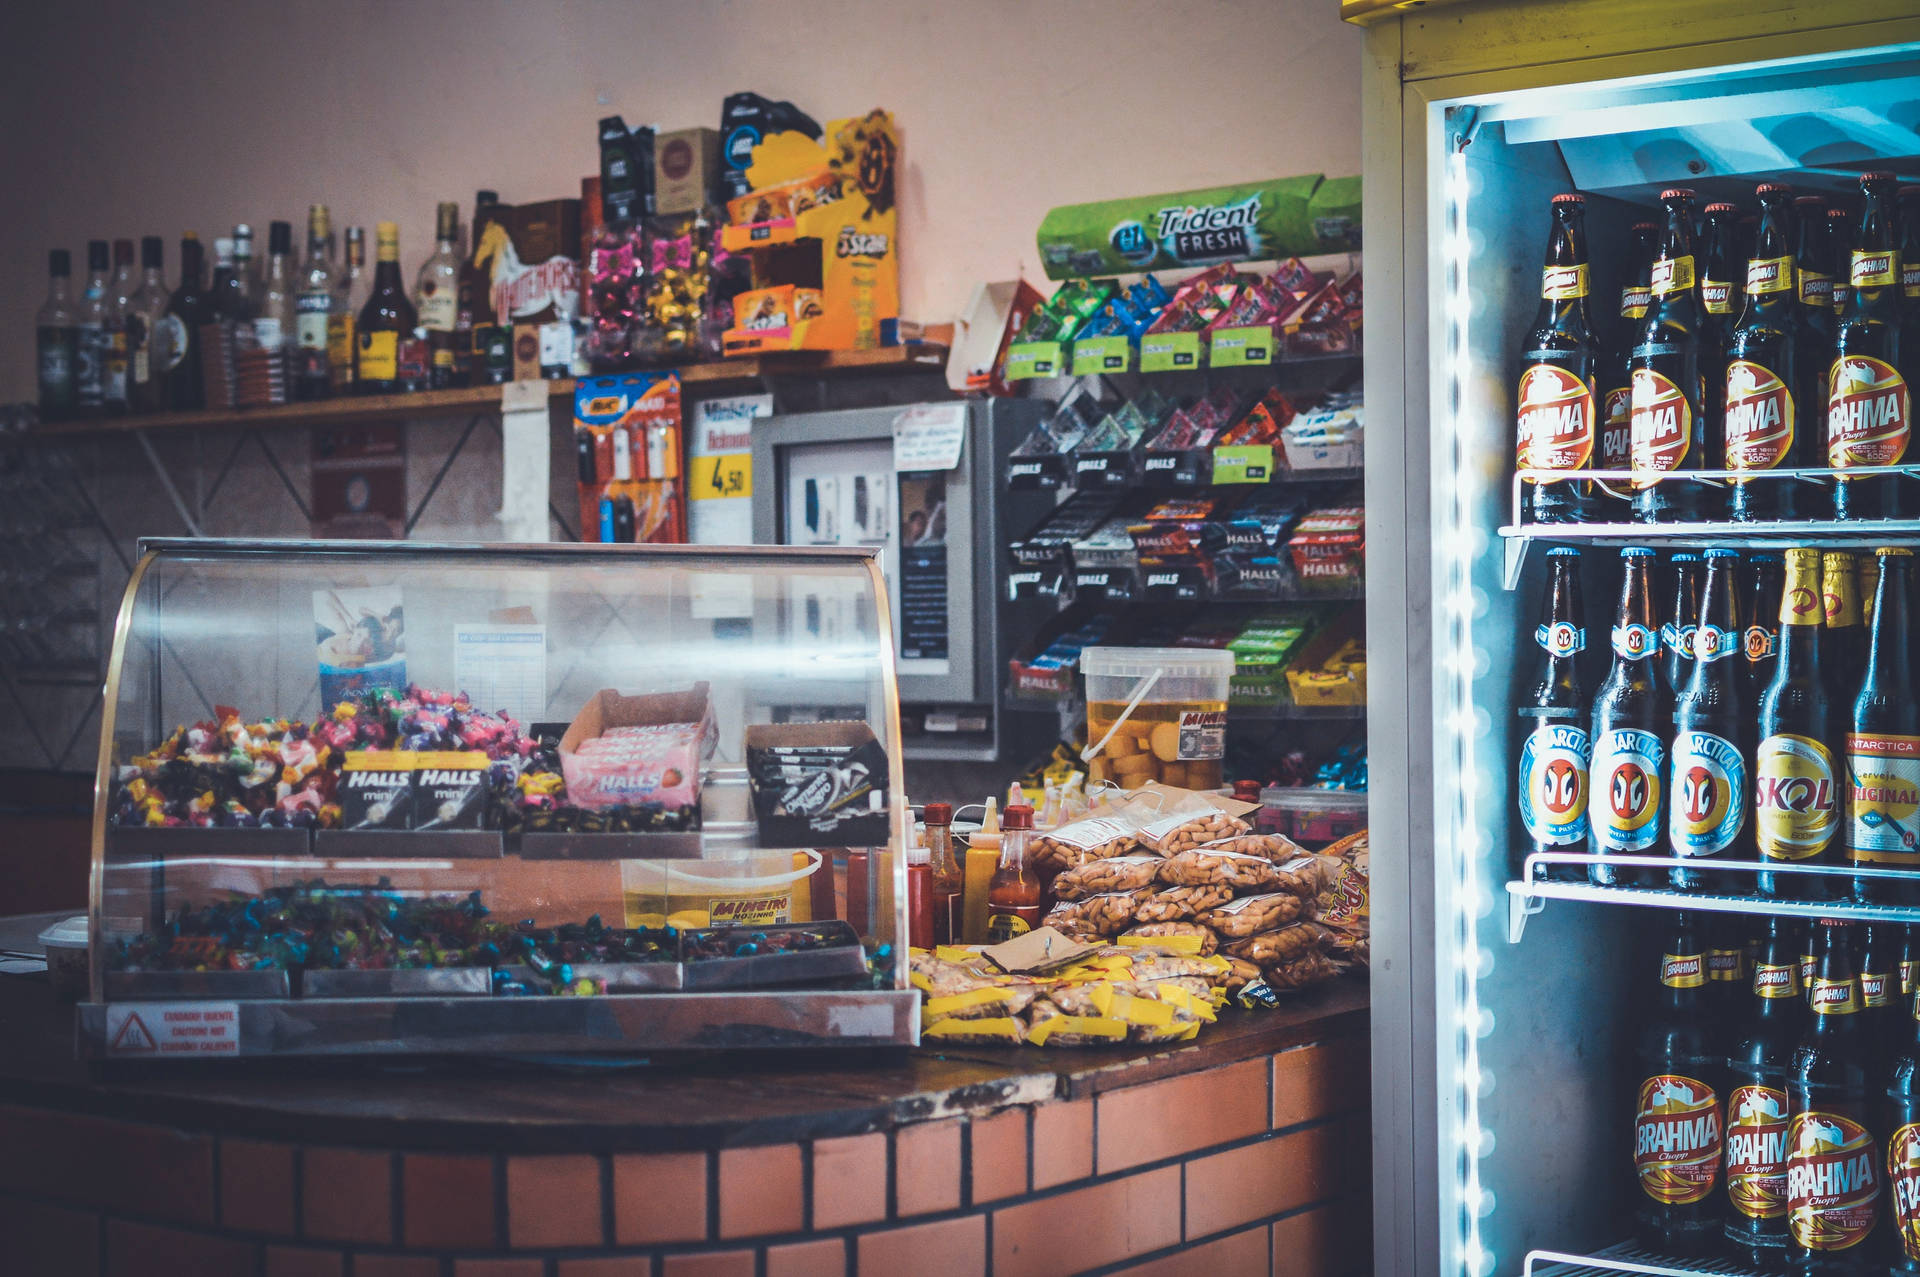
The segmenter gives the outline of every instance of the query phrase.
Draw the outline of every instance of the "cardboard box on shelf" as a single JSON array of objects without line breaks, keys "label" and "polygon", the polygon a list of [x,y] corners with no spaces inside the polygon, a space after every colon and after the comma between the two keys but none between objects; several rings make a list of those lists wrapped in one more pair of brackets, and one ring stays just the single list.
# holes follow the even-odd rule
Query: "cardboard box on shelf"
[{"label": "cardboard box on shelf", "polygon": [[659,134],[653,143],[655,212],[662,215],[697,211],[707,204],[718,180],[720,161],[720,135],[712,128],[697,127]]}]

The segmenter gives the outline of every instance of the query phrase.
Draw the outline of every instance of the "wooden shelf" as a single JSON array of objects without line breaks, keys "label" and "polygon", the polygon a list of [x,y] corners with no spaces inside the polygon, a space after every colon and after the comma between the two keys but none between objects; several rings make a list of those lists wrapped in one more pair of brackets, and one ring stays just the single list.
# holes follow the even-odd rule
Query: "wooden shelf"
[{"label": "wooden shelf", "polygon": [[[498,410],[504,387],[488,386],[376,396],[352,396],[264,408],[166,413],[45,423],[34,432],[44,436],[83,436],[136,431],[215,430],[237,428],[269,429],[455,416]],[[695,364],[678,370],[684,387],[703,391],[756,386],[769,377],[872,375],[944,369],[949,349],[942,345],[912,344],[857,351],[795,351]],[[570,400],[576,386],[573,379],[547,381],[550,399]]]}]

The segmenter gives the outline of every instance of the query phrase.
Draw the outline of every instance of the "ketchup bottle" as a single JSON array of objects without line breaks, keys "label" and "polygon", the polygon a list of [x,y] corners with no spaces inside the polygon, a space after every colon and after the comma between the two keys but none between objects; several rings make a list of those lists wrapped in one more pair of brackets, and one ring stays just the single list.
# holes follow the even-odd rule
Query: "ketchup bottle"
[{"label": "ketchup bottle", "polygon": [[1015,804],[1004,811],[1001,860],[990,882],[988,896],[988,938],[991,945],[1009,941],[1039,926],[1041,916],[1042,886],[1026,860],[1027,845],[1033,828],[1033,808],[1024,804]]}]

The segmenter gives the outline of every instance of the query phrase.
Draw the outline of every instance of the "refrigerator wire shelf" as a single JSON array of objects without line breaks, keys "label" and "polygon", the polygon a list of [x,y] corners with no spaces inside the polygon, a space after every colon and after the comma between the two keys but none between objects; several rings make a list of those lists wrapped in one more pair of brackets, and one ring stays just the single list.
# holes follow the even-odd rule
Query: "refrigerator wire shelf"
[{"label": "refrigerator wire shelf", "polygon": [[1722,1259],[1680,1259],[1659,1254],[1632,1242],[1624,1242],[1589,1254],[1544,1250],[1529,1251],[1525,1261],[1525,1277],[1602,1277],[1607,1274],[1636,1274],[1645,1277],[1693,1277],[1698,1274],[1745,1274],[1750,1271],[1739,1267],[1735,1261]]}]

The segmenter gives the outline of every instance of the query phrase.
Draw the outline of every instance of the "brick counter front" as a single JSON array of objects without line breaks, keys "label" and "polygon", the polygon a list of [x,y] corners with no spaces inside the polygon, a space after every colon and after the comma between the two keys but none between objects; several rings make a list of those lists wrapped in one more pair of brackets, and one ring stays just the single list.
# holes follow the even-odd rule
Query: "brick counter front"
[{"label": "brick counter front", "polygon": [[[390,1069],[343,1079],[220,1070],[97,1080],[32,1052],[0,1061],[10,1101],[0,1112],[0,1228],[7,1272],[58,1277],[752,1277],[1123,1274],[1334,1274],[1368,1269],[1369,1214],[1368,1044],[1364,986],[1345,986],[1278,1013],[1226,1016],[1194,1045],[1168,1051],[984,1051],[800,1070],[789,1060],[756,1072],[728,1060],[693,1075],[631,1072],[584,1078],[529,1068],[434,1075]],[[55,1012],[0,981],[0,1033]],[[716,1086],[738,1092],[729,1113],[633,1112],[634,1106],[714,1104]],[[497,1111],[455,1118],[493,1089]],[[380,1092],[370,1104],[344,1101],[355,1085]],[[605,1117],[566,1112],[591,1095]]]}]

